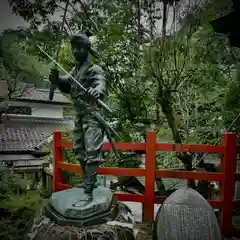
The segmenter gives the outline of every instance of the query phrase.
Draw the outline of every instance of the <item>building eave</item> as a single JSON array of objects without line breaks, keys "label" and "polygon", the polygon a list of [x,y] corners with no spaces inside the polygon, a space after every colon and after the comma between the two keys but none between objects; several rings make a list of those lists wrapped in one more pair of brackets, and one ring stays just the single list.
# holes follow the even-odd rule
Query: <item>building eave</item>
[{"label": "building eave", "polygon": [[[36,153],[35,151],[31,150],[16,151],[10,150],[12,151],[0,151],[0,156],[1,154],[8,155],[18,155],[29,154],[35,157]],[[50,151],[47,155],[46,152],[46,151],[38,151],[37,155],[38,153],[40,155],[45,154],[45,156],[50,154]]]},{"label": "building eave", "polygon": [[56,118],[50,117],[42,117],[29,115],[17,114],[7,114],[7,116],[5,115],[2,116],[2,121],[35,121],[33,122],[39,121],[43,122],[43,121],[47,123],[49,120],[49,123],[54,122],[57,124],[68,124],[68,122],[73,120],[75,118],[72,116],[66,116],[62,118],[60,117]]},{"label": "building eave", "polygon": [[48,100],[50,101],[40,100],[24,99],[18,99],[14,102],[18,102],[33,103],[39,103],[49,105],[57,105],[70,106],[73,104],[70,102],[59,102]]}]

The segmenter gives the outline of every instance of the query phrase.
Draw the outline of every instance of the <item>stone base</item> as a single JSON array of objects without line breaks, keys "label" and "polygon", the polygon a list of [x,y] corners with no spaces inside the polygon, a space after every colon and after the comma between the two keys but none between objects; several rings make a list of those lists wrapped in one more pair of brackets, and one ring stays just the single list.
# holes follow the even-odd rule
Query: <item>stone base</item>
[{"label": "stone base", "polygon": [[84,188],[73,188],[59,192],[53,193],[44,209],[44,215],[51,219],[59,225],[69,225],[77,227],[90,226],[90,225],[101,224],[108,221],[111,221],[115,213],[116,209],[116,201],[114,201],[112,193],[110,189],[102,187],[98,187],[94,189],[92,196],[92,200],[89,201],[89,196],[84,193]]},{"label": "stone base", "polygon": [[34,222],[31,229],[27,235],[25,239],[28,240],[63,240],[76,239],[81,240],[96,239],[109,239],[107,240],[123,239],[134,240],[135,231],[133,221],[130,219],[133,218],[128,207],[122,203],[116,202],[114,209],[116,210],[112,212],[111,220],[106,222],[107,218],[105,218],[105,222],[97,224],[79,227],[76,227],[78,224],[77,220],[74,227],[67,217],[65,221],[66,225],[62,224],[65,222],[61,221],[62,225],[59,225],[55,220],[51,219],[45,215],[46,207],[50,205],[47,202],[36,215]]}]

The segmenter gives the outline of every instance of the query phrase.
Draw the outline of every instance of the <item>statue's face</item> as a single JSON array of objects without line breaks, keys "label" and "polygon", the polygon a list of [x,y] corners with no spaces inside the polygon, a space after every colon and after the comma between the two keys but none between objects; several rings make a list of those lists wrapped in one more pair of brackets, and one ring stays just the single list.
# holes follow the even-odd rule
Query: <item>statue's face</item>
[{"label": "statue's face", "polygon": [[87,59],[88,55],[88,49],[86,47],[79,45],[75,45],[75,43],[72,47],[72,50],[74,57],[76,60],[77,61],[81,63],[82,63]]}]

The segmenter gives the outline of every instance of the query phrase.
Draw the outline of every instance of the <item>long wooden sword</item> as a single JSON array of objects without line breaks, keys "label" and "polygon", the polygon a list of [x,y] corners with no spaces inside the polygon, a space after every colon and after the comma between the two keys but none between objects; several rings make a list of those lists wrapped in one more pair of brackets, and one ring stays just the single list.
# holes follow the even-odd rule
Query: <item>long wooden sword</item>
[{"label": "long wooden sword", "polygon": [[[40,50],[42,52],[59,68],[61,70],[72,80],[79,86],[79,88],[85,92],[87,92],[86,88],[83,87],[71,74],[67,71],[55,60],[45,51],[38,45],[37,46]],[[113,112],[104,102],[99,99],[95,99],[98,105],[102,107],[105,111],[112,114]]]},{"label": "long wooden sword", "polygon": [[[67,11],[69,3],[69,1],[67,1],[64,11],[63,19],[62,22],[60,31],[58,33],[58,44],[56,52],[56,55],[55,58],[57,62],[59,57],[61,46],[62,40],[62,36],[65,22],[66,18]],[[51,85],[49,95],[49,100],[53,100],[55,87],[52,83]]]}]

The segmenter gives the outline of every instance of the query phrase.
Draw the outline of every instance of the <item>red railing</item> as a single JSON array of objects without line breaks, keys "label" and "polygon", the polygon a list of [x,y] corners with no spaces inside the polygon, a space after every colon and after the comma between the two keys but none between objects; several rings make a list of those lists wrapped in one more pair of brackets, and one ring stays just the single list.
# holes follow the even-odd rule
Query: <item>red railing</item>
[{"label": "red railing", "polygon": [[[220,200],[209,200],[209,202],[213,208],[220,209],[221,215],[221,227],[222,233],[226,236],[232,236],[232,212],[233,208],[240,208],[240,200],[233,200],[234,196],[234,182],[240,180],[240,173],[235,173],[236,161],[236,152],[240,152],[240,147],[236,145],[236,133],[226,133],[223,137],[221,145],[213,146],[215,145],[185,144],[158,144],[156,141],[157,137],[155,132],[147,132],[146,143],[115,143],[117,149],[122,151],[135,150],[144,150],[146,153],[146,169],[124,168],[99,168],[98,173],[102,175],[131,176],[145,176],[145,191],[144,195],[123,193],[115,193],[119,201],[127,201],[144,203],[143,215],[145,220],[154,220],[154,203],[162,203],[166,198],[166,196],[155,196],[154,191],[154,183],[156,177],[171,178],[179,178],[200,180],[221,181]],[[176,170],[156,169],[156,151],[198,152],[217,153],[222,155],[220,168],[220,172],[216,173],[202,172],[193,172]],[[71,186],[62,183],[61,169],[81,173],[81,168],[77,165],[64,163],[63,158],[62,148],[72,148],[72,143],[62,141],[62,132],[54,132],[54,160],[53,191],[57,191],[67,189]],[[112,148],[110,143],[105,143],[103,147],[103,151],[110,151]]]}]

